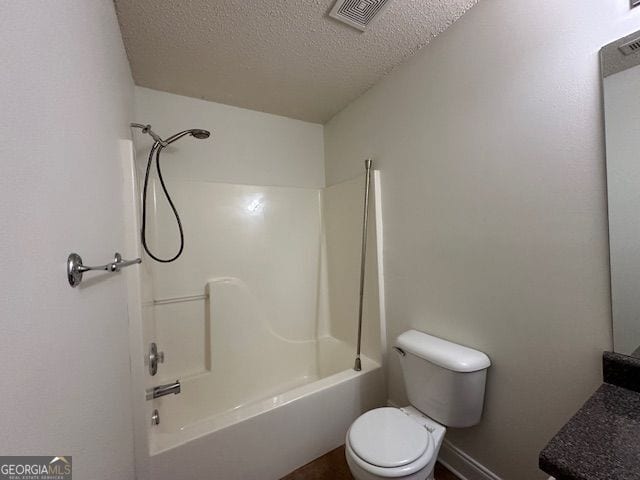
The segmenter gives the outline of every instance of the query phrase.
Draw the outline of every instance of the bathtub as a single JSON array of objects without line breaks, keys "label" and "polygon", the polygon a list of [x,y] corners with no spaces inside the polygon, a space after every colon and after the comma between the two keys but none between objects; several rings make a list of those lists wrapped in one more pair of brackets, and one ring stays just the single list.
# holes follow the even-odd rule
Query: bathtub
[{"label": "bathtub", "polygon": [[[366,357],[362,357],[362,371],[357,372],[352,369],[354,357],[353,347],[332,337],[325,337],[316,341],[311,350],[315,352],[313,368],[307,369],[308,374],[277,385],[247,401],[230,408],[222,402],[218,406],[208,390],[212,384],[207,374],[193,376],[182,380],[182,393],[176,396],[164,397],[154,402],[162,414],[160,424],[152,428],[150,434],[150,477],[155,480],[199,480],[203,479],[240,480],[275,480],[344,443],[345,434],[353,420],[363,412],[385,404],[386,396],[383,372],[379,364]],[[250,378],[253,372],[248,368],[244,374]],[[223,395],[215,398],[224,399]]]},{"label": "bathtub", "polygon": [[[363,342],[362,371],[354,372],[357,293],[360,258],[347,252],[359,252],[361,236],[358,220],[361,214],[362,182],[355,180],[320,191],[305,189],[172,181],[172,195],[184,207],[180,214],[191,243],[179,262],[160,266],[145,259],[139,268],[127,269],[130,340],[132,367],[136,477],[141,480],[275,480],[344,443],[347,428],[363,412],[386,404],[386,388],[381,365],[385,334],[382,303],[381,244],[378,209],[375,228],[370,228],[371,249],[379,255],[367,271]],[[132,143],[128,141],[122,143],[125,200],[127,257],[145,257],[139,242],[139,203]],[[145,390],[180,379],[182,393],[145,401]],[[148,369],[148,348],[153,341],[167,357],[153,377]],[[163,215],[150,217],[159,229],[173,228],[172,222],[162,227]],[[151,426],[151,416],[157,408],[161,423]],[[265,212],[255,210],[257,198],[265,205]]]}]

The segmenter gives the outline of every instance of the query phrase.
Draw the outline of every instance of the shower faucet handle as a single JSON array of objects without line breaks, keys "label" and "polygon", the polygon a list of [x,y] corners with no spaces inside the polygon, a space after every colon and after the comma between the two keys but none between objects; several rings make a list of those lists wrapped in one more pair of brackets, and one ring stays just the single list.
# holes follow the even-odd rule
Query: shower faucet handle
[{"label": "shower faucet handle", "polygon": [[176,382],[157,386],[146,390],[146,400],[150,400],[162,397],[168,395],[173,394],[177,394],[181,393],[181,385],[179,380],[174,381]]},{"label": "shower faucet handle", "polygon": [[155,342],[151,342],[149,349],[148,359],[149,371],[150,375],[153,376],[157,374],[158,366],[159,363],[164,363],[165,357],[163,352],[159,352],[157,348],[157,344]]}]

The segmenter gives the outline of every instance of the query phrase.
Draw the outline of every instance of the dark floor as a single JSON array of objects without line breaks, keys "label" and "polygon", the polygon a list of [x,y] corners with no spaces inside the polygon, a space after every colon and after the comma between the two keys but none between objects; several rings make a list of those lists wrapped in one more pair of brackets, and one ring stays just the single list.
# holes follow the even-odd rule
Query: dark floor
[{"label": "dark floor", "polygon": [[[307,464],[284,477],[280,480],[353,480],[345,458],[344,445]],[[435,480],[460,480],[445,468],[441,464],[437,463],[435,469]]]}]

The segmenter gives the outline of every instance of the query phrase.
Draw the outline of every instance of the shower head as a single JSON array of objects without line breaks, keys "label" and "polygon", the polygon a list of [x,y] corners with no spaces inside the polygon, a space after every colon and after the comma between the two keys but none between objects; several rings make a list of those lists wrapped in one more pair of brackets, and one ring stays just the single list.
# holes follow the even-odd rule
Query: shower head
[{"label": "shower head", "polygon": [[191,129],[190,134],[194,137],[198,139],[205,139],[209,137],[210,136],[210,132],[206,130],[198,129]]},{"label": "shower head", "polygon": [[180,132],[164,140],[156,134],[151,129],[151,125],[146,125],[135,123],[131,123],[131,127],[136,128],[142,129],[142,132],[150,135],[161,147],[165,147],[181,138],[186,135],[190,135],[197,139],[205,139],[210,136],[210,132],[206,130],[200,129],[191,129]]},{"label": "shower head", "polygon": [[206,130],[200,129],[190,129],[178,133],[164,140],[165,145],[164,143],[163,147],[168,145],[176,141],[186,135],[190,135],[197,139],[205,139],[210,136],[210,132]]}]

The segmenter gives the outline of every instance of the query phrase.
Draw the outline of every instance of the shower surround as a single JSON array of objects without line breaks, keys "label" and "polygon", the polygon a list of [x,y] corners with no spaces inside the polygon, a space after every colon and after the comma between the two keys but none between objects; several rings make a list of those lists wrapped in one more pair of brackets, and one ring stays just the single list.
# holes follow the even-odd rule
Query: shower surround
[{"label": "shower surround", "polygon": [[[252,147],[224,137],[217,127],[221,119],[181,113],[175,117],[213,130],[209,142],[187,142],[168,149],[161,160],[167,186],[183,222],[185,241],[184,253],[176,262],[160,264],[143,255],[144,263],[136,287],[141,293],[139,345],[131,347],[143,356],[153,341],[166,358],[152,377],[146,368],[136,384],[141,390],[180,380],[182,392],[141,403],[136,396],[138,477],[158,479],[197,479],[212,475],[227,479],[276,479],[343,443],[348,426],[358,415],[387,401],[382,365],[383,323],[379,312],[377,223],[381,220],[372,201],[368,247],[363,334],[363,371],[353,371],[356,337],[364,176],[325,189],[302,181],[300,186],[250,184],[238,182],[213,181],[211,164],[220,155],[229,160],[231,151],[245,156]],[[159,181],[154,177],[148,190],[148,245],[160,258],[172,256],[180,245],[174,216],[163,197]],[[137,198],[148,139],[137,137],[135,180],[131,179],[131,198]],[[270,152],[262,150],[262,161],[278,148],[299,149],[300,135],[282,135],[282,129]],[[147,102],[143,120],[160,125],[159,132],[179,125],[162,125],[167,117],[148,110],[158,109],[158,102]],[[183,104],[210,107],[210,103],[185,98]],[[151,426],[151,416],[156,408],[161,422]],[[180,171],[181,153],[187,155],[185,170]],[[196,167],[202,166],[203,178],[193,178]],[[231,115],[231,122],[256,124]],[[234,109],[239,116],[262,114]],[[157,94],[172,103],[177,96]],[[144,95],[156,96],[155,92],[140,89]],[[283,122],[278,116],[267,121]]]},{"label": "shower surround", "polygon": [[[171,183],[171,193],[180,210],[186,237],[185,253],[178,261],[167,264],[153,263],[147,259],[153,295],[143,304],[145,345],[155,341],[166,356],[156,376],[147,376],[147,388],[180,379],[182,393],[148,401],[148,416],[156,408],[162,421],[148,430],[153,478],[201,478],[205,470],[226,468],[224,478],[276,478],[341,444],[350,421],[363,411],[381,405],[385,400],[377,309],[368,301],[362,372],[352,372],[356,318],[351,309],[357,303],[359,218],[363,189],[362,177],[328,189],[273,187],[176,180]],[[150,243],[161,256],[176,250],[177,237],[171,212],[161,199],[157,182],[151,189]],[[342,270],[331,272],[329,251],[337,258]],[[338,283],[335,301],[331,301],[332,280]],[[226,444],[223,458],[211,453]],[[263,440],[266,432],[277,437],[277,442]],[[241,468],[246,454],[254,460]],[[178,459],[195,457],[188,464]],[[375,236],[370,240],[375,253]]]}]

